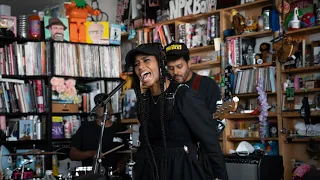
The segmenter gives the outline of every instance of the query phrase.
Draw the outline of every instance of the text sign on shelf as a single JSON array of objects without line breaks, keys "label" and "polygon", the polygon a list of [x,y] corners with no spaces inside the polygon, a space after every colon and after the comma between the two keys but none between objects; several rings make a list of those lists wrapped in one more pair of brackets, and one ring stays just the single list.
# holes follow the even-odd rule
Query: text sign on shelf
[{"label": "text sign on shelf", "polygon": [[169,11],[170,19],[174,19],[180,17],[189,15],[194,14],[198,14],[207,12],[207,1],[201,0],[171,0],[169,3]]}]

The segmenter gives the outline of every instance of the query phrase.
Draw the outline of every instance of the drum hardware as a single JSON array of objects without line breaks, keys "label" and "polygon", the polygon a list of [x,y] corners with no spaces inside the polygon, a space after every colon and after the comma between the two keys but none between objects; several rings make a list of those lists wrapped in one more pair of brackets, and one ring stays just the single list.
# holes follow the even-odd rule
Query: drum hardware
[{"label": "drum hardware", "polygon": [[130,156],[130,158],[127,164],[127,173],[132,180],[134,180],[133,171],[133,166],[134,166],[136,162],[134,161],[133,160],[133,150],[135,150],[135,147],[133,145],[133,134],[134,130],[132,129],[132,125],[128,126],[131,127],[128,129],[132,130],[132,133],[130,133],[128,144],[129,144]]},{"label": "drum hardware", "polygon": [[109,101],[110,101],[112,96],[126,84],[126,81],[124,80],[114,89],[108,94],[109,93],[107,93],[101,97],[100,98],[93,109],[90,111],[90,115],[98,110],[99,108],[104,107],[105,113],[104,111],[103,118],[101,124],[101,131],[99,139],[99,144],[96,152],[96,156],[94,157],[93,162],[92,169],[93,167],[93,173],[96,174],[98,173],[100,168],[102,167],[101,162],[102,162],[101,158],[102,150],[102,144],[105,126],[106,120],[108,116],[108,109],[106,106]]}]

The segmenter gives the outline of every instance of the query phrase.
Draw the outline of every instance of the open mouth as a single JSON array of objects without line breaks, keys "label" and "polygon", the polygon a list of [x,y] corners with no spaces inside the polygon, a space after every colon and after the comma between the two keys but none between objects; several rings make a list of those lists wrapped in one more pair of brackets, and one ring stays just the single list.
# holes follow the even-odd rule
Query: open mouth
[{"label": "open mouth", "polygon": [[140,77],[142,82],[145,83],[149,80],[151,76],[151,72],[145,72],[141,73]]}]

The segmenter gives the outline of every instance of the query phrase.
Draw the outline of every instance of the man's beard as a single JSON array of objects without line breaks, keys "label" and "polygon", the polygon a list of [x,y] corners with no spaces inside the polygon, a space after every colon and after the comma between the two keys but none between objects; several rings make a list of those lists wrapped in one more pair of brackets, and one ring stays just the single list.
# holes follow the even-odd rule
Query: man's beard
[{"label": "man's beard", "polygon": [[189,75],[190,71],[189,69],[188,69],[185,74],[181,75],[174,75],[173,79],[174,78],[176,81],[176,77],[183,79],[181,80],[183,81],[178,83],[185,83]]},{"label": "man's beard", "polygon": [[63,37],[64,35],[60,33],[57,33],[53,35],[53,39],[57,41],[63,41]]}]

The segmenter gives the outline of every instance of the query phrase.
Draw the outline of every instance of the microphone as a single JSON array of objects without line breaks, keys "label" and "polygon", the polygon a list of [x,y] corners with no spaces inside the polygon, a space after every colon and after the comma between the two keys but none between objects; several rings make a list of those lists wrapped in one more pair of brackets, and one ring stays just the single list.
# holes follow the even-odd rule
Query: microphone
[{"label": "microphone", "polygon": [[91,114],[97,110],[98,108],[103,106],[107,104],[110,100],[113,95],[125,85],[127,81],[125,80],[123,81],[114,89],[108,94],[109,93],[104,93],[106,94],[102,96],[98,101],[95,107],[91,110],[90,114]]}]

